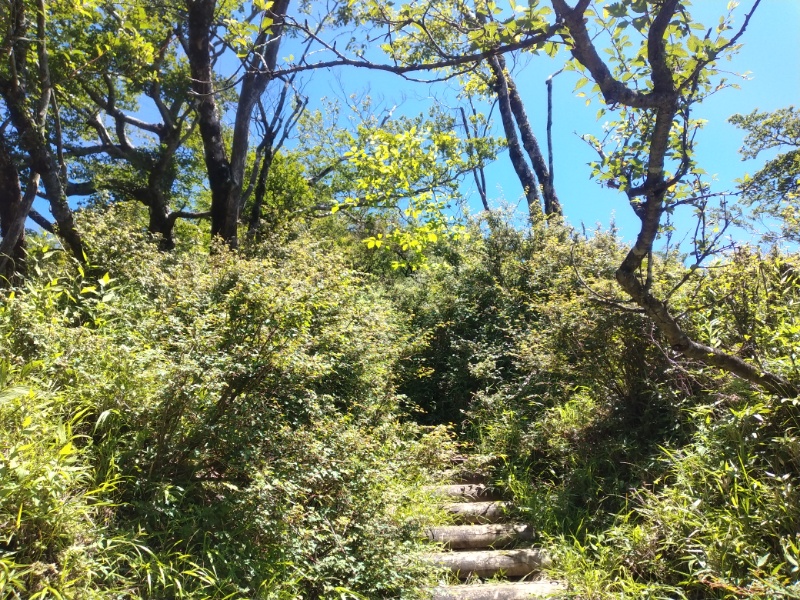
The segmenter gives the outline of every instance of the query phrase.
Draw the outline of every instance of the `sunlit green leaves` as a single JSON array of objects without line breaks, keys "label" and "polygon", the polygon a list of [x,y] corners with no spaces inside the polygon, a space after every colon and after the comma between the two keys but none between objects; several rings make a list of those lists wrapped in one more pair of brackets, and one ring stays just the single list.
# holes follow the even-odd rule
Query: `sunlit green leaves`
[{"label": "sunlit green leaves", "polygon": [[[800,213],[797,208],[800,195],[800,118],[793,106],[769,113],[756,111],[746,115],[734,115],[729,121],[748,132],[740,152],[744,158],[754,158],[764,151],[777,148],[785,151],[769,161],[752,176],[747,175],[738,183],[744,199],[753,209],[756,215],[776,220],[781,237],[794,242],[800,240]],[[768,227],[766,238],[775,241],[779,237]]]},{"label": "sunlit green leaves", "polygon": [[[403,118],[385,121],[380,127],[373,117],[357,126],[356,135],[342,133],[341,154],[345,162],[337,161],[333,156],[328,159],[338,165],[331,175],[331,191],[336,196],[330,210],[335,214],[344,211],[378,215],[388,220],[386,227],[365,237],[364,242],[368,249],[379,251],[392,258],[396,266],[417,267],[424,262],[425,249],[440,239],[458,234],[455,206],[460,196],[458,185],[463,176],[492,157],[498,147],[492,138],[463,139],[455,133],[453,117],[436,110],[430,117]],[[475,124],[480,126],[480,116],[474,116]]]},{"label": "sunlit green leaves", "polygon": [[[433,5],[406,3],[398,5],[371,0],[351,1],[350,6],[358,20],[371,22],[381,27],[387,27],[392,33],[380,47],[394,60],[403,64],[415,64],[440,61],[449,57],[480,52],[499,45],[519,42],[546,29],[553,10],[536,2],[531,2],[526,6],[513,2],[507,8],[494,2],[469,4],[454,2],[437,3]],[[473,71],[474,67],[468,66],[465,71],[463,67],[441,68],[442,73]]]}]

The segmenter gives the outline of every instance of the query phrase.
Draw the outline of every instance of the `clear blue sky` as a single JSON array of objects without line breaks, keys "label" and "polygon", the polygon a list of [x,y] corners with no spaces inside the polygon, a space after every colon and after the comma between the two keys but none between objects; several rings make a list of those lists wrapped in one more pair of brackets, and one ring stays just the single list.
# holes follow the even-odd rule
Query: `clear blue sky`
[{"label": "clear blue sky", "polygon": [[[762,159],[743,163],[737,153],[744,133],[725,122],[732,114],[749,112],[754,109],[769,110],[800,103],[800,0],[763,0],[742,39],[744,46],[734,60],[720,67],[733,73],[750,73],[749,78],[737,80],[742,89],[726,89],[706,100],[693,116],[709,120],[699,137],[698,158],[701,167],[718,178],[715,191],[734,188],[733,180],[757,169]],[[603,189],[589,179],[588,162],[597,156],[577,135],[583,133],[600,133],[601,124],[594,120],[599,104],[585,105],[585,99],[576,97],[573,88],[578,75],[564,72],[554,80],[554,126],[555,184],[568,218],[577,227],[582,221],[590,229],[598,222],[606,228],[613,216],[624,238],[632,239],[638,231],[638,220],[633,214],[623,194],[615,190]],[[406,82],[396,76],[358,69],[343,69],[324,78],[320,72],[313,74],[314,82],[305,90],[311,97],[311,106],[321,96],[341,96],[342,89],[349,93],[368,90],[371,96],[387,108],[399,103],[398,112],[420,112],[435,98],[446,99],[449,94],[443,91],[441,84],[427,85]],[[533,58],[514,76],[541,146],[545,145],[546,105],[545,80],[549,74],[559,69],[561,64],[543,56]],[[521,188],[505,153],[487,171],[489,196],[515,203],[521,202]],[[692,13],[702,24],[717,25],[720,15],[726,14],[727,0],[695,0]],[[751,4],[750,0],[741,3],[735,13],[738,26]],[[478,210],[480,206],[477,197],[472,193],[471,206]],[[466,192],[471,190],[467,181]]]}]

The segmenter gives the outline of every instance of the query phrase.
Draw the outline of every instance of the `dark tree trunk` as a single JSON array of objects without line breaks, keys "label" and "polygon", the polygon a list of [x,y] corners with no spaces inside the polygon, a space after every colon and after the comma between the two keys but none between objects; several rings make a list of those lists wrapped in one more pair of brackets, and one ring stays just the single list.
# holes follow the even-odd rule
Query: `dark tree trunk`
[{"label": "dark tree trunk", "polygon": [[509,96],[509,89],[508,82],[498,56],[492,56],[487,59],[493,74],[492,85],[498,99],[498,106],[508,147],[510,160],[523,188],[527,201],[529,212],[531,218],[541,211],[540,200],[535,174],[525,160],[514,123],[513,113]]},{"label": "dark tree trunk", "polygon": [[[532,200],[536,200],[536,211],[543,210],[545,215],[562,215],[561,205],[554,190],[548,168],[537,141],[517,89],[506,68],[506,63],[502,53],[486,58],[493,77],[493,86],[498,98],[498,104],[513,166],[526,192],[531,218],[535,214]],[[484,14],[478,13],[469,17],[484,25],[487,19]],[[521,151],[519,140],[521,134],[522,144],[533,168],[532,172]],[[544,199],[543,206],[539,206],[539,185]],[[526,190],[532,187],[536,198]]]},{"label": "dark tree trunk", "polygon": [[151,233],[160,237],[159,246],[162,250],[171,250],[175,248],[175,243],[173,233],[173,228],[174,222],[170,223],[169,216],[170,212],[168,198],[159,190],[151,191],[149,207],[149,218],[148,229]]},{"label": "dark tree trunk", "polygon": [[[85,261],[82,240],[75,226],[72,212],[68,204],[64,186],[60,178],[58,165],[42,132],[26,109],[26,100],[23,92],[19,87],[3,82],[0,86],[0,91],[5,99],[11,121],[17,130],[21,148],[28,153],[31,159],[30,168],[41,176],[52,213],[56,223],[56,233],[73,256],[81,262]],[[27,215],[29,208],[23,213]]]},{"label": "dark tree trunk", "polygon": [[227,204],[232,186],[231,167],[224,143],[220,113],[216,102],[211,53],[211,36],[216,6],[215,0],[189,0],[187,4],[188,14],[188,46],[186,50],[188,56],[200,132],[203,143],[207,174],[212,197],[211,208],[211,236],[219,235],[235,248],[236,243],[235,236],[229,239],[231,229],[235,231],[235,223],[231,224],[227,222],[228,216]]},{"label": "dark tree trunk", "polygon": [[[275,68],[289,0],[276,0],[268,14],[274,20],[268,35],[265,31],[256,42],[257,54],[249,61],[248,70],[244,77],[234,125],[231,159],[231,167],[232,183],[228,205],[228,217],[226,223],[238,223],[246,160],[249,146],[250,125],[255,107],[273,78],[272,74]],[[265,180],[271,163],[271,149],[267,149],[265,157],[270,157],[260,166]],[[236,236],[235,226],[229,234]]]},{"label": "dark tree trunk", "polygon": [[0,284],[8,283],[15,284],[17,279],[16,274],[24,276],[24,258],[25,254],[24,245],[24,226],[26,218],[26,214],[18,172],[4,138],[0,137],[0,234],[2,238],[0,245]]},{"label": "dark tree trunk", "polygon": [[262,214],[262,209],[266,193],[266,184],[269,172],[273,159],[272,147],[266,147],[263,159],[259,170],[257,182],[254,192],[254,199],[251,212],[248,229],[248,233],[251,237],[256,234],[260,226]]},{"label": "dark tree trunk", "polygon": [[506,74],[506,65],[503,56],[498,56],[498,62],[507,80],[507,85],[509,93],[509,103],[522,139],[523,146],[531,162],[532,167],[541,186],[542,195],[544,202],[544,211],[546,215],[562,215],[562,208],[553,186],[549,170],[531,126],[515,84],[510,76]]},{"label": "dark tree trunk", "polygon": [[[52,152],[45,134],[45,122],[52,95],[52,84],[50,79],[46,41],[44,0],[39,0],[35,18],[38,73],[32,77],[31,69],[22,59],[27,53],[31,33],[28,29],[29,19],[25,18],[25,7],[23,2],[14,2],[11,7],[14,14],[10,37],[14,47],[14,57],[17,62],[14,76],[0,80],[0,93],[5,101],[9,119],[17,131],[20,146],[30,157],[30,170],[41,177],[56,225],[56,233],[66,248],[81,262],[85,261],[82,241],[74,223],[72,212],[68,204],[64,185],[60,179],[59,166]],[[25,192],[29,203],[33,202],[36,190],[30,189]],[[31,96],[33,89],[38,89],[38,97]],[[30,204],[22,212],[26,217],[30,208]],[[33,189],[35,175],[28,187]]]},{"label": "dark tree trunk", "polygon": [[256,54],[249,60],[243,81],[235,119],[231,152],[229,161],[223,141],[219,110],[214,96],[213,73],[210,50],[210,39],[216,5],[215,0],[189,0],[187,4],[189,15],[188,55],[192,74],[201,135],[204,145],[205,157],[212,197],[212,235],[219,235],[232,247],[238,247],[237,231],[246,159],[249,146],[250,123],[255,106],[273,77],[286,11],[290,0],[277,0],[270,11],[273,22],[270,32],[263,32],[256,41]]},{"label": "dark tree trunk", "polygon": [[181,142],[180,128],[169,126],[169,130],[161,136],[161,150],[158,158],[149,170],[148,182],[149,210],[149,228],[150,232],[161,236],[160,245],[161,250],[171,250],[175,248],[175,242],[173,234],[175,219],[169,219],[170,211],[170,192],[176,177],[175,154]]}]

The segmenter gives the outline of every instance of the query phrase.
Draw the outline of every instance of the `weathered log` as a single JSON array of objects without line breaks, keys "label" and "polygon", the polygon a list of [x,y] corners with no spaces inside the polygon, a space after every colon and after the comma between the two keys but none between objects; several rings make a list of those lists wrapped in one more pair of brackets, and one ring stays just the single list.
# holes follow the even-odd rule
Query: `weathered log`
[{"label": "weathered log", "polygon": [[430,540],[444,544],[449,548],[454,550],[463,549],[493,548],[501,548],[509,546],[518,541],[531,541],[535,535],[533,529],[530,525],[518,524],[479,524],[477,525],[462,525],[431,527],[427,529],[427,534]]},{"label": "weathered log", "polygon": [[451,484],[453,485],[433,486],[426,489],[439,495],[446,496],[456,499],[472,500],[477,499],[491,499],[496,495],[492,489],[482,484]]},{"label": "weathered log", "polygon": [[452,586],[432,588],[432,600],[531,600],[535,598],[544,598],[551,594],[564,590],[564,586],[557,582],[543,580],[543,581],[515,583]]},{"label": "weathered log", "polygon": [[452,503],[445,506],[445,509],[459,522],[465,524],[471,524],[494,523],[503,519],[508,508],[508,504],[504,502],[492,501],[485,502],[472,502]]},{"label": "weathered log", "polygon": [[449,570],[462,580],[472,574],[483,578],[492,577],[501,573],[509,577],[522,577],[537,572],[551,564],[551,560],[545,551],[538,549],[519,549],[513,550],[478,551],[434,553],[427,555],[427,560],[435,565]]}]

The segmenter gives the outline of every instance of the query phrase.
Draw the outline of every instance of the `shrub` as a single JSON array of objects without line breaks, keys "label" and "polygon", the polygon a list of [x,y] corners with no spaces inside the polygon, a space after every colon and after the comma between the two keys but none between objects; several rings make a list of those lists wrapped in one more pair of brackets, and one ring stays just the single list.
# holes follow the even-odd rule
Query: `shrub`
[{"label": "shrub", "polygon": [[[412,557],[426,517],[409,509],[417,497],[411,486],[431,479],[446,461],[448,450],[430,451],[447,439],[401,422],[394,390],[394,364],[411,350],[404,320],[370,279],[348,268],[330,246],[302,239],[272,258],[249,258],[218,248],[210,255],[189,251],[163,253],[134,225],[126,230],[86,211],[82,228],[98,264],[85,269],[44,248],[34,254],[34,276],[0,307],[0,335],[3,357],[12,365],[34,364],[23,373],[17,368],[11,384],[37,387],[56,404],[40,402],[41,439],[50,439],[63,428],[63,441],[50,443],[49,457],[29,457],[42,467],[37,481],[51,472],[61,482],[48,492],[59,509],[40,506],[41,514],[17,513],[16,495],[4,509],[3,518],[31,536],[48,540],[37,554],[6,546],[2,555],[10,573],[27,573],[28,580],[14,579],[20,596],[42,589],[56,597],[300,597],[411,597],[426,577]],[[68,561],[84,565],[83,592],[73,592]],[[90,515],[94,525],[79,532],[80,514]],[[26,396],[19,406],[34,407],[40,396]],[[2,485],[18,485],[4,472]],[[16,435],[30,435],[17,424]]]}]

